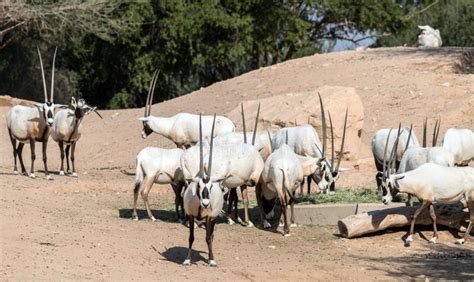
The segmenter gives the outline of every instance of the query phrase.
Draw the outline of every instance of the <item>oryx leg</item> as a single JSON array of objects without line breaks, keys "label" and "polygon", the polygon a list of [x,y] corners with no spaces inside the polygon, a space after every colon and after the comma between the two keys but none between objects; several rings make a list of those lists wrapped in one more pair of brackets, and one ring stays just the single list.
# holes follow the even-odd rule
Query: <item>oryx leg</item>
[{"label": "oryx leg", "polygon": [[259,208],[260,212],[260,221],[263,227],[266,228],[265,225],[265,220],[263,207],[262,202],[262,192],[261,183],[257,183],[255,187],[256,192],[256,196],[257,204]]},{"label": "oryx leg", "polygon": [[42,154],[44,166],[45,174],[48,180],[52,180],[52,178],[49,174],[49,172],[47,164],[47,140],[44,140],[42,144]]},{"label": "oryx leg", "polygon": [[408,206],[413,206],[413,196],[412,195],[408,193],[408,198],[407,203],[408,201]]},{"label": "oryx leg", "polygon": [[153,215],[149,206],[148,197],[150,191],[153,185],[154,181],[154,177],[151,177],[145,176],[145,178],[142,184],[143,186],[140,190],[145,206],[148,216],[154,223],[156,220]]},{"label": "oryx leg", "polygon": [[431,204],[429,207],[430,215],[433,221],[433,227],[434,233],[432,239],[430,239],[430,243],[436,243],[436,241],[438,237],[437,228],[436,219],[436,215],[434,207],[435,206]]},{"label": "oryx leg", "polygon": [[422,205],[417,209],[411,219],[410,229],[408,237],[405,240],[405,244],[406,246],[410,246],[410,244],[413,240],[414,227],[415,225],[416,219],[423,209],[429,206],[431,203],[427,201],[423,201]]},{"label": "oryx leg", "polygon": [[311,192],[311,184],[312,178],[311,176],[307,176],[307,194],[309,195]]},{"label": "oryx leg", "polygon": [[210,266],[217,266],[217,264],[214,259],[212,248],[213,239],[213,235],[215,223],[215,220],[208,217],[206,220],[206,241],[208,246],[209,258],[208,262]]},{"label": "oryx leg", "polygon": [[69,155],[70,145],[66,145],[66,150],[65,148],[66,156],[66,166],[67,164],[66,174],[69,174],[70,170],[69,161]]},{"label": "oryx leg", "polygon": [[35,178],[34,169],[34,162],[36,158],[35,151],[35,141],[34,139],[30,139],[30,143],[31,157],[31,164],[30,173],[30,177],[34,179]]},{"label": "oryx leg", "polygon": [[253,223],[250,221],[249,214],[249,203],[248,194],[248,190],[246,185],[242,185],[241,188],[242,199],[244,206],[244,225],[249,227],[253,227]]},{"label": "oryx leg", "polygon": [[[290,209],[291,213],[290,218],[290,226],[292,227],[296,227],[294,216],[294,202],[291,198],[290,200]],[[293,196],[295,196],[295,192],[293,192]]]},{"label": "oryx leg", "polygon": [[22,172],[22,176],[23,175],[27,176],[26,167],[25,169],[24,163],[22,158],[22,154],[23,148],[25,144],[21,142],[19,142],[17,150],[17,153],[21,168]]},{"label": "oryx leg", "polygon": [[286,194],[282,196],[279,196],[281,208],[282,212],[281,210],[280,219],[283,214],[283,225],[284,223],[283,230],[283,235],[286,236],[290,236],[290,230],[288,225],[287,210],[287,199]]},{"label": "oryx leg", "polygon": [[[470,215],[470,219],[469,224],[466,230],[465,234],[463,238],[458,240],[457,241],[456,243],[460,244],[464,244],[468,239],[470,235],[471,230],[474,223],[474,199],[468,199],[468,203],[467,204]],[[471,192],[471,195],[474,195],[474,192]]]},{"label": "oryx leg", "polygon": [[9,135],[13,149],[14,165],[14,173],[17,174],[18,174],[17,165],[17,158],[16,139],[12,136],[11,131],[12,130],[8,129]]},{"label": "oryx leg", "polygon": [[71,149],[71,159],[72,171],[72,175],[73,177],[77,177],[77,174],[75,168],[75,154],[76,142],[75,140],[72,144]]},{"label": "oryx leg", "polygon": [[133,208],[132,217],[134,220],[138,220],[137,206],[138,194],[141,189],[143,182],[143,181],[140,183],[136,183],[134,189],[134,203]]},{"label": "oryx leg", "polygon": [[180,197],[181,192],[179,187],[179,183],[178,185],[174,184],[171,184],[172,187],[175,194],[175,209],[176,221],[179,221],[180,219],[179,208],[180,204],[180,200],[181,196]]},{"label": "oryx leg", "polygon": [[65,155],[64,148],[64,143],[63,141],[59,141],[58,144],[60,151],[61,163],[59,175],[61,175],[61,176],[65,175],[64,170],[64,159]]},{"label": "oryx leg", "polygon": [[192,250],[192,246],[194,241],[194,217],[189,215],[188,217],[189,219],[189,241],[188,239],[189,244],[187,258],[183,263],[183,265],[190,265],[191,263]]}]

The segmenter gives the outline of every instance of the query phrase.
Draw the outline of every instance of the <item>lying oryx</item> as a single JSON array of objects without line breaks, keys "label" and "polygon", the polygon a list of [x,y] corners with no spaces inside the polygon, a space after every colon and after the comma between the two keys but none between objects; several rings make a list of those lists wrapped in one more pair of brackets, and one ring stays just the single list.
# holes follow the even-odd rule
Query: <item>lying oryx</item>
[{"label": "lying oryx", "polygon": [[467,166],[471,160],[474,160],[474,132],[469,129],[465,129],[451,128],[446,131],[442,144],[442,147],[453,154],[455,161],[456,165],[463,166]]},{"label": "lying oryx", "polygon": [[[79,99],[77,102],[73,96],[70,102],[74,110],[68,109],[58,112],[55,116],[51,134],[53,140],[59,144],[61,160],[60,174],[61,176],[65,175],[64,170],[64,156],[66,155],[67,168],[66,173],[70,174],[69,159],[69,151],[71,148],[71,153],[70,158],[72,166],[72,176],[77,177],[75,166],[75,151],[76,145],[82,134],[82,122],[84,117],[94,111],[102,120],[102,117],[96,109],[96,107],[91,107],[85,103],[84,99]],[[64,144],[67,147],[64,149]],[[65,150],[66,154],[63,154]]]},{"label": "lying oryx", "polygon": [[[146,147],[137,155],[136,162],[136,177],[134,189],[134,204],[132,217],[134,217],[134,220],[138,220],[138,216],[136,208],[137,206],[138,193],[140,192],[143,199],[148,216],[152,221],[156,221],[150,209],[148,198],[149,193],[154,183],[161,184],[170,184],[175,192],[175,201],[176,219],[184,219],[184,214],[183,205],[181,195],[183,187],[185,186],[184,179],[180,164],[180,161],[183,154],[183,150],[178,148],[172,149],[165,149],[153,147]],[[179,207],[180,205],[183,216],[181,217],[179,213]]]},{"label": "lying oryx", "polygon": [[[45,78],[41,54],[37,47],[40,63],[44,92],[44,103],[37,103],[32,107],[18,105],[9,110],[6,116],[6,122],[13,149],[14,163],[14,173],[17,173],[17,154],[19,159],[23,176],[27,174],[22,157],[22,151],[25,144],[30,144],[31,154],[31,162],[30,177],[35,179],[34,168],[34,162],[36,157],[35,150],[35,142],[42,142],[42,149],[45,174],[48,180],[53,178],[49,175],[47,164],[47,145],[49,137],[54,121],[55,108],[65,108],[66,106],[57,104],[55,105],[53,101],[54,95],[54,76],[55,62],[57,47],[53,57],[51,83],[50,99],[48,100]],[[18,147],[16,149],[16,141],[19,141]]]},{"label": "lying oryx", "polygon": [[[167,138],[174,142],[178,148],[187,148],[197,143],[199,139],[199,134],[198,130],[199,124],[199,115],[184,113],[180,113],[170,117],[159,117],[151,116],[151,108],[153,100],[153,95],[159,71],[156,71],[150,85],[145,110],[144,117],[138,119],[144,122],[143,123],[142,137],[145,138],[149,135],[154,132]],[[223,116],[217,116],[216,121],[215,136],[221,135],[235,131],[235,126],[231,120]],[[211,125],[213,118],[212,116],[202,116],[203,125],[204,139],[210,137]]]},{"label": "lying oryx", "polygon": [[[398,139],[397,137],[392,150],[396,152],[391,156],[388,167],[385,161],[383,166],[382,179],[383,203],[388,204],[392,201],[393,197],[399,192],[411,194],[422,200],[422,204],[415,212],[411,220],[410,231],[405,243],[409,246],[413,239],[414,227],[417,217],[423,209],[429,207],[431,217],[433,221],[434,235],[430,242],[436,243],[437,237],[436,216],[433,203],[437,202],[444,203],[454,203],[464,199],[467,203],[469,210],[471,219],[464,238],[457,242],[462,243],[468,238],[472,225],[474,217],[474,199],[473,195],[474,189],[474,168],[468,167],[447,167],[431,163],[426,163],[414,170],[405,173],[395,174],[395,158],[397,149]],[[387,151],[385,146],[385,157]]]},{"label": "lying oryx", "polygon": [[[183,198],[185,212],[188,216],[189,220],[189,248],[186,260],[182,263],[185,265],[191,265],[192,246],[194,241],[194,219],[206,222],[206,240],[209,251],[209,260],[208,262],[210,266],[218,266],[214,258],[212,249],[215,221],[217,217],[221,214],[224,202],[222,190],[219,183],[223,179],[218,179],[212,175],[213,145],[213,137],[210,140],[208,168],[206,174],[204,170],[204,151],[202,139],[202,122],[200,117],[199,122],[199,143],[200,147],[199,170],[198,174],[194,176],[184,193]],[[215,117],[214,119],[210,136],[214,135]]]}]

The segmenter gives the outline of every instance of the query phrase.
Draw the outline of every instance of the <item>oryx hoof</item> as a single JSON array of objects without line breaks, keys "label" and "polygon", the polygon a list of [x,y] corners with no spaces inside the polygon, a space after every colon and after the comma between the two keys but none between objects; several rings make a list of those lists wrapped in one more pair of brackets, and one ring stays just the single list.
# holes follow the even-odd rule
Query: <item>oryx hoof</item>
[{"label": "oryx hoof", "polygon": [[229,216],[227,219],[228,224],[230,225],[234,225],[235,223],[234,219],[233,221]]},{"label": "oryx hoof", "polygon": [[65,174],[63,170],[62,169],[59,173],[60,176],[65,176]]},{"label": "oryx hoof", "polygon": [[265,229],[270,229],[272,227],[270,223],[269,222],[265,220],[263,223],[264,230]]},{"label": "oryx hoof", "polygon": [[217,264],[215,260],[209,260],[209,266],[213,267],[217,267]]},{"label": "oryx hoof", "polygon": [[292,223],[291,222],[290,227],[298,227],[296,223]]},{"label": "oryx hoof", "polygon": [[17,175],[18,173],[18,171],[16,170],[14,170],[13,174]]},{"label": "oryx hoof", "polygon": [[240,217],[237,217],[237,222],[240,224],[245,224]]},{"label": "oryx hoof", "polygon": [[78,176],[76,172],[73,172],[71,175],[71,177],[76,177],[77,179]]},{"label": "oryx hoof", "polygon": [[282,223],[280,222],[278,226],[279,227],[284,227],[284,223]]},{"label": "oryx hoof", "polygon": [[187,266],[185,265],[191,265],[191,260],[190,259],[186,259],[183,263],[183,265]]},{"label": "oryx hoof", "polygon": [[430,239],[429,242],[429,243],[436,244],[437,242],[437,237],[434,237]]},{"label": "oryx hoof", "polygon": [[138,216],[133,216],[132,220],[134,221],[138,221],[139,220]]},{"label": "oryx hoof", "polygon": [[413,241],[413,238],[411,234],[410,236],[408,236],[405,240],[405,246],[408,247],[410,246]]},{"label": "oryx hoof", "polygon": [[457,239],[455,243],[461,245],[463,245],[465,243],[465,239],[458,239],[458,241]]},{"label": "oryx hoof", "polygon": [[286,232],[282,235],[285,237],[289,237],[292,235],[288,232],[287,234]]},{"label": "oryx hoof", "polygon": [[47,175],[46,177],[48,181],[50,181],[54,180],[52,176],[51,175]]},{"label": "oryx hoof", "polygon": [[156,222],[156,218],[152,216],[151,218],[150,218],[152,222]]},{"label": "oryx hoof", "polygon": [[249,219],[248,223],[244,223],[244,225],[247,227],[251,227],[249,228],[254,227],[254,225]]},{"label": "oryx hoof", "polygon": [[30,173],[29,177],[32,179],[36,179],[36,177],[34,173]]}]

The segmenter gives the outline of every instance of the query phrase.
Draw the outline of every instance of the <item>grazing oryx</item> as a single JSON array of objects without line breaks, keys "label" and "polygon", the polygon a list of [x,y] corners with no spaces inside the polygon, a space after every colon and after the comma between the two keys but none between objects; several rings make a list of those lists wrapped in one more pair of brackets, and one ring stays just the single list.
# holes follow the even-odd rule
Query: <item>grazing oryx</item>
[{"label": "grazing oryx", "polygon": [[[459,168],[457,167],[447,167],[432,163],[426,163],[414,170],[405,173],[395,174],[395,160],[398,141],[397,137],[392,150],[394,152],[391,156],[387,166],[384,161],[382,176],[382,181],[383,203],[388,204],[392,201],[393,197],[399,192],[412,194],[422,200],[422,205],[415,212],[411,220],[410,232],[404,243],[409,246],[413,239],[414,227],[417,217],[424,208],[429,208],[431,217],[433,221],[434,235],[430,242],[436,244],[437,237],[436,216],[434,207],[432,204],[436,202],[443,203],[454,203],[466,199],[469,210],[471,219],[464,238],[457,242],[462,244],[468,237],[473,224],[474,214],[474,199],[473,195],[474,189],[474,168],[468,167]],[[384,155],[386,156],[387,151],[385,146]]]},{"label": "grazing oryx", "polygon": [[[346,114],[342,145],[337,166],[335,170],[333,165],[334,157],[334,147],[332,145],[332,160],[330,165],[325,158],[326,148],[326,127],[325,112],[321,96],[319,95],[321,113],[323,140],[322,146],[316,131],[311,125],[307,124],[294,127],[283,128],[275,134],[272,140],[272,145],[275,150],[286,144],[286,140],[288,140],[287,144],[297,155],[311,157],[322,161],[318,161],[319,168],[316,170],[320,173],[312,173],[309,175],[305,175],[308,182],[308,195],[310,192],[310,184],[311,180],[315,181],[318,185],[319,189],[326,191],[333,191],[335,187],[335,183],[339,177],[339,172],[344,170],[338,168],[343,155],[344,138],[346,129],[347,115],[347,110]],[[334,145],[334,138],[332,128],[332,121],[330,118],[331,128],[332,144]],[[303,194],[303,188],[301,185],[300,189],[300,193]]]},{"label": "grazing oryx", "polygon": [[[161,135],[169,139],[175,143],[178,148],[188,148],[192,145],[195,145],[199,140],[199,135],[198,131],[199,123],[199,115],[184,113],[180,113],[170,117],[159,117],[151,116],[151,108],[153,99],[153,95],[159,71],[156,71],[150,85],[145,110],[144,117],[138,119],[144,122],[143,123],[142,138],[145,138],[153,132]],[[231,120],[223,116],[217,116],[216,121],[215,136],[221,135],[235,131],[235,125]],[[212,116],[202,116],[204,133],[203,138],[207,138],[210,136],[211,126],[213,118]]]},{"label": "grazing oryx", "polygon": [[438,29],[434,29],[431,27],[427,25],[423,26],[418,26],[418,28],[422,30],[421,34],[418,37],[418,43],[419,47],[441,47],[442,43],[442,38],[441,40],[440,32]]},{"label": "grazing oryx", "polygon": [[[58,112],[55,116],[51,134],[53,140],[59,144],[61,160],[60,174],[61,176],[65,175],[64,170],[64,150],[66,153],[66,158],[67,168],[66,172],[68,175],[70,171],[69,162],[69,150],[71,150],[72,177],[77,177],[75,166],[75,150],[77,142],[80,138],[82,133],[82,123],[84,116],[88,115],[89,113],[94,112],[102,119],[102,117],[96,109],[96,107],[91,107],[85,103],[84,99],[79,99],[77,103],[74,97],[72,97],[71,104],[74,110],[68,109]],[[67,147],[64,149],[64,144]]]},{"label": "grazing oryx", "polygon": [[[180,161],[183,154],[183,150],[178,148],[174,149],[166,149],[151,147],[146,147],[137,155],[136,166],[136,177],[134,191],[134,201],[133,214],[134,220],[138,220],[138,216],[136,208],[137,206],[138,193],[140,192],[144,202],[148,216],[153,222],[156,221],[150,209],[148,198],[149,193],[154,183],[161,184],[170,184],[175,192],[175,207],[177,220],[184,217],[184,213],[181,195],[182,190],[185,184],[182,169],[181,171]],[[179,209],[180,205],[183,216],[180,218]]]},{"label": "grazing oryx", "polygon": [[[241,221],[238,215],[238,208],[237,210],[238,198],[236,188],[240,186],[244,207],[244,220],[243,224],[251,228],[253,225],[249,218],[249,204],[247,186],[255,186],[259,179],[264,166],[264,162],[258,150],[255,146],[256,136],[260,107],[258,108],[252,140],[252,144],[247,144],[246,136],[245,117],[242,105],[242,114],[244,134],[243,142],[235,144],[229,143],[217,142],[213,152],[214,156],[212,161],[214,165],[213,177],[223,178],[222,186],[230,189],[228,199],[228,219],[230,224],[234,224],[230,216],[232,212],[232,207],[234,203],[234,220]],[[209,166],[205,163],[205,170]]]},{"label": "grazing oryx", "polygon": [[463,129],[451,128],[446,131],[442,144],[442,147],[454,155],[456,165],[463,166],[467,166],[471,160],[474,160],[474,132],[469,129]]},{"label": "grazing oryx", "polygon": [[[393,129],[388,128],[384,128],[377,131],[374,136],[371,143],[371,147],[377,171],[376,177],[377,186],[380,190],[381,186],[381,182],[383,163],[383,157],[384,149],[388,141],[388,147],[390,151],[396,139],[396,136],[387,134]],[[421,147],[414,133],[410,134],[410,128],[404,127],[406,128],[401,128],[400,137],[399,137],[397,154],[395,160],[395,166],[397,171],[404,152],[409,148],[414,147]],[[391,154],[391,151],[388,152]],[[390,138],[386,137],[390,136]]]},{"label": "grazing oryx", "polygon": [[291,224],[294,225],[294,216],[293,209],[295,200],[294,195],[296,190],[300,185],[304,178],[303,169],[297,156],[289,145],[283,144],[270,155],[266,162],[261,176],[261,180],[256,187],[256,195],[259,206],[261,210],[261,221],[264,228],[271,228],[271,224],[266,220],[273,217],[275,201],[278,197],[281,207],[280,219],[283,214],[284,227],[283,236],[290,236],[290,230],[287,217],[287,205],[291,204]]},{"label": "grazing oryx", "polygon": [[185,212],[189,218],[189,247],[187,257],[183,264],[190,266],[191,262],[192,247],[194,240],[194,219],[206,222],[206,240],[209,251],[209,258],[208,262],[210,266],[218,266],[213,256],[212,247],[214,232],[215,220],[222,212],[224,202],[223,195],[220,185],[221,179],[215,178],[212,173],[213,147],[213,137],[215,122],[215,115],[212,126],[209,153],[209,157],[207,173],[204,170],[204,151],[202,139],[202,121],[200,117],[199,122],[199,134],[200,140],[199,144],[200,150],[199,167],[199,171],[190,183],[184,193],[183,198]]},{"label": "grazing oryx", "polygon": [[[35,142],[42,142],[42,150],[45,173],[48,180],[53,178],[49,174],[47,166],[47,145],[49,137],[54,121],[55,108],[67,108],[64,105],[54,104],[54,77],[55,61],[57,48],[55,49],[52,66],[51,87],[50,98],[48,99],[46,84],[41,54],[37,47],[40,63],[44,92],[44,103],[37,103],[33,107],[29,107],[18,105],[9,110],[6,116],[6,121],[11,142],[13,147],[14,165],[14,172],[17,173],[17,154],[20,163],[23,176],[27,174],[22,157],[22,151],[25,144],[30,144],[31,154],[31,164],[30,177],[35,179],[34,168],[34,162],[36,157],[35,150]],[[17,139],[20,143],[16,149]]]}]

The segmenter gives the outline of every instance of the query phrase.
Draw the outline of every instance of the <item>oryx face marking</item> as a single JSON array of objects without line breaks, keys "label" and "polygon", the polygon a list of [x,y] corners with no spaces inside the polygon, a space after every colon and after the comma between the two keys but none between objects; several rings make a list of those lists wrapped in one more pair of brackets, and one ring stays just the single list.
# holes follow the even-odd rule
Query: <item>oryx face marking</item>
[{"label": "oryx face marking", "polygon": [[150,134],[154,132],[153,131],[148,124],[148,122],[147,121],[143,121],[143,129],[141,135],[142,133],[142,138],[144,139],[150,135]]},{"label": "oryx face marking", "polygon": [[44,119],[46,120],[48,127],[52,127],[54,122],[54,104],[51,102],[45,102],[43,105],[43,111]]}]

